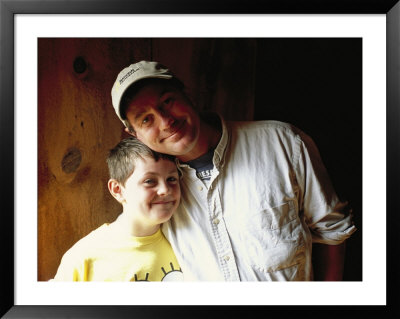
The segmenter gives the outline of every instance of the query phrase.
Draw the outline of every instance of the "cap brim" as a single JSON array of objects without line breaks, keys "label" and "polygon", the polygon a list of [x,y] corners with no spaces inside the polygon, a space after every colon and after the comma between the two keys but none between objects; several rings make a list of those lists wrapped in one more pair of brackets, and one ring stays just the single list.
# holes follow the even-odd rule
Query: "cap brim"
[{"label": "cap brim", "polygon": [[166,74],[159,74],[157,75],[152,75],[144,76],[138,79],[137,79],[126,85],[124,87],[119,93],[118,101],[118,111],[117,113],[119,117],[121,120],[125,120],[127,118],[123,118],[121,114],[121,109],[120,111],[121,103],[122,99],[128,89],[132,87],[132,85],[140,83],[142,80],[154,78],[155,79],[164,79],[168,80],[174,78],[172,75]]}]

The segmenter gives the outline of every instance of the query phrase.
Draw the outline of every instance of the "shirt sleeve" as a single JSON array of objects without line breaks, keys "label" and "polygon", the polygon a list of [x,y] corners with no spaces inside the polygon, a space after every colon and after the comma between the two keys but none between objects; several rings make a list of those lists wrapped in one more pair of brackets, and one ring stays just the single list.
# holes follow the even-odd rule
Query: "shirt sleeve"
[{"label": "shirt sleeve", "polygon": [[56,274],[53,280],[56,281],[87,281],[88,266],[88,262],[85,260],[80,261],[72,256],[68,251],[63,257],[59,266]]},{"label": "shirt sleeve", "polygon": [[305,220],[312,234],[313,243],[319,243],[333,245],[341,244],[355,232],[356,228],[353,223],[353,216],[351,211],[347,202],[340,201],[333,187],[327,171],[323,164],[318,150],[311,138],[301,131],[298,136],[298,151],[295,155],[297,159],[296,177],[300,186],[299,201],[299,208],[304,214]]}]

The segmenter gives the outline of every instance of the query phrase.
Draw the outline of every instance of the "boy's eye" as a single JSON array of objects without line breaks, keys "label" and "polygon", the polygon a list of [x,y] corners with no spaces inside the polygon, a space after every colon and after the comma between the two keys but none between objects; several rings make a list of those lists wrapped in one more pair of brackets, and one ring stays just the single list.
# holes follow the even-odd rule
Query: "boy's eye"
[{"label": "boy's eye", "polygon": [[166,180],[169,182],[173,182],[172,183],[179,181],[178,180],[176,177],[170,177]]},{"label": "boy's eye", "polygon": [[151,179],[146,179],[144,182],[145,184],[149,186],[150,185],[154,185],[156,183],[155,180]]}]

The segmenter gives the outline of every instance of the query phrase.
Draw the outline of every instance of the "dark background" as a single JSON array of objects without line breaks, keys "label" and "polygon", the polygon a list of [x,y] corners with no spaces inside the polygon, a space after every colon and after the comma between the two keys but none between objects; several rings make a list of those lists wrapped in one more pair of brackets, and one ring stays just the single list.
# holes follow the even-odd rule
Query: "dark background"
[{"label": "dark background", "polygon": [[342,200],[348,200],[353,209],[355,223],[358,230],[347,242],[344,280],[362,280],[362,269],[361,265],[362,253],[362,101],[362,39],[313,39],[271,39],[258,41],[257,59],[263,63],[257,63],[255,106],[255,120],[273,119],[291,123],[300,128],[313,138],[319,149],[321,156],[339,196]]}]

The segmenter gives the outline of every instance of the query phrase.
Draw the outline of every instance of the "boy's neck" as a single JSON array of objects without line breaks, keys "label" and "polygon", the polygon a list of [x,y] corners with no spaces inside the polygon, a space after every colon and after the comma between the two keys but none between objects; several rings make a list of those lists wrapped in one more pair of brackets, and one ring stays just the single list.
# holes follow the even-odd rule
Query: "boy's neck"
[{"label": "boy's neck", "polygon": [[119,232],[126,234],[128,236],[139,237],[143,237],[150,236],[154,234],[159,230],[160,226],[161,225],[156,225],[151,227],[140,225],[132,220],[129,216],[129,215],[124,212],[117,218],[115,222],[115,226]]}]

